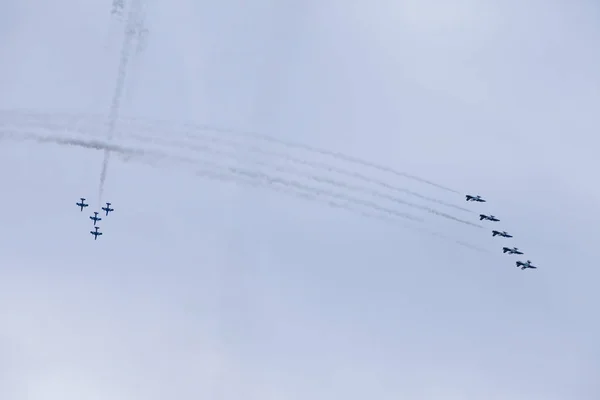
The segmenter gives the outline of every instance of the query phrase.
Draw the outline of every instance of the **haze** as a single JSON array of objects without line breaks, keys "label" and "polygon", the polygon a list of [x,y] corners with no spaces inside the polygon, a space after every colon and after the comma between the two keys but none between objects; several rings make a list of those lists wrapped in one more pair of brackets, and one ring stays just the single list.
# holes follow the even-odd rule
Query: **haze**
[{"label": "haze", "polygon": [[[335,1],[141,0],[147,37],[137,54],[134,41],[123,46],[127,21],[112,18],[110,0],[0,0],[0,222],[0,398],[9,400],[320,399],[592,400],[600,398],[597,244],[599,223],[597,175],[600,120],[600,5],[591,1],[483,1],[465,0]],[[416,177],[411,178],[242,133],[252,132],[360,158]],[[116,210],[100,223],[103,235],[94,242],[88,217],[108,200]],[[518,246],[538,269],[521,271],[513,265],[520,257],[501,254],[502,245]],[[509,231],[515,239],[491,238],[491,228]],[[112,104],[119,116],[112,137],[108,130]],[[466,193],[482,195],[488,203],[465,203]],[[478,213],[495,214],[502,222],[478,222]],[[111,149],[103,186],[100,181],[105,149]],[[91,206],[82,213],[74,204],[84,196]],[[114,103],[120,75],[125,77],[118,103]],[[481,228],[427,211],[426,206]],[[123,47],[129,58],[125,69],[119,70]],[[406,203],[374,196],[376,190]],[[207,125],[215,129],[201,130],[188,124]],[[206,134],[203,149],[194,141]],[[228,148],[220,139],[241,143]],[[407,221],[400,212],[424,221]]]}]

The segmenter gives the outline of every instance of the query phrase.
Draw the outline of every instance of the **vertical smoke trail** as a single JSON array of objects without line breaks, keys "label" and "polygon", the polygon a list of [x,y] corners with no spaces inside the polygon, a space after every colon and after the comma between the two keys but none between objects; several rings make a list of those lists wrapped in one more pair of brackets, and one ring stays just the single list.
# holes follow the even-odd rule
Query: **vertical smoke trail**
[{"label": "vertical smoke trail", "polygon": [[[139,8],[139,0],[134,0],[131,5],[127,20],[119,64],[117,80],[110,108],[108,124],[108,139],[111,140],[113,138],[116,124],[119,115],[119,111],[125,83],[127,68],[129,61],[130,48],[132,40],[131,27],[137,20],[137,12]],[[102,203],[102,199],[110,157],[110,150],[105,149],[99,186],[99,203]]]},{"label": "vertical smoke trail", "polygon": [[106,40],[104,46],[105,50],[110,50],[113,45],[113,40],[118,29],[122,26],[125,7],[125,0],[113,0],[112,3],[110,15],[110,22]]},{"label": "vertical smoke trail", "polygon": [[135,21],[131,21],[128,32],[132,37],[132,47],[135,47],[133,56],[130,62],[131,66],[130,65],[128,84],[124,95],[125,99],[125,106],[129,106],[131,103],[137,87],[137,78],[141,66],[142,58],[146,46],[147,38],[149,31],[146,27],[145,20],[146,11],[145,10],[145,3],[142,3],[137,13]]}]

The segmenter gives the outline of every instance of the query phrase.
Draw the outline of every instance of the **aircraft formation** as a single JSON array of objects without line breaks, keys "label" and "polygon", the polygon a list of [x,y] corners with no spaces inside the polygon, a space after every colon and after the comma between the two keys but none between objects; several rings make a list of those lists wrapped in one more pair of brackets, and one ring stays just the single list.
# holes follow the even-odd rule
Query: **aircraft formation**
[{"label": "aircraft formation", "polygon": [[[94,236],[94,240],[97,240],[98,236],[103,235],[103,232],[99,231],[100,227],[96,224],[103,219],[98,216],[99,212],[93,212],[94,215],[89,217],[93,222],[94,230],[89,232]],[[84,209],[90,205],[85,203],[86,198],[80,198],[80,202],[75,203],[79,208],[82,213]],[[115,211],[111,207],[111,203],[107,202],[105,207],[100,208],[105,212],[105,216],[108,216],[110,212]]]},{"label": "aircraft formation", "polygon": [[[522,270],[529,269],[537,269],[537,267],[532,264],[530,260],[524,261],[516,261],[516,267]],[[522,255],[525,254],[516,247],[502,247],[503,254],[514,255]],[[478,195],[466,195],[466,202],[479,202],[483,203],[487,201]],[[495,237],[512,238],[513,236],[504,231],[492,230],[492,236]],[[478,219],[481,221],[485,220],[495,222],[499,222],[499,219],[492,215],[480,214]]]}]

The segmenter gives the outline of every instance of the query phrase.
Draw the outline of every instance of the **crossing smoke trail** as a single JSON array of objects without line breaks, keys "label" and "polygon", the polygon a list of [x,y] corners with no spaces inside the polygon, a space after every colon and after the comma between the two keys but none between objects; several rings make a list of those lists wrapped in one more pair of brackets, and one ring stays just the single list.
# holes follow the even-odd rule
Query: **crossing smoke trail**
[{"label": "crossing smoke trail", "polygon": [[[12,131],[3,129],[0,133],[0,137],[19,141],[30,140],[41,143],[50,143],[113,152],[119,155],[124,161],[137,160],[155,167],[166,161],[186,162],[194,165],[198,176],[215,180],[226,181],[257,187],[262,187],[299,198],[323,203],[331,207],[346,210],[362,216],[415,230],[446,240],[475,251],[489,253],[489,251],[466,242],[454,239],[446,235],[413,225],[404,224],[401,219],[405,219],[417,222],[423,221],[414,216],[386,208],[374,203],[342,193],[337,193],[324,189],[309,186],[296,181],[273,176],[260,172],[229,166],[223,166],[213,162],[171,155],[163,152],[145,150],[95,141],[70,138],[52,137],[35,132]],[[378,212],[368,212],[357,206],[362,206]],[[337,202],[331,198],[344,201]]]},{"label": "crossing smoke trail", "polygon": [[18,141],[32,141],[40,143],[51,143],[59,145],[64,145],[90,149],[115,152],[125,156],[130,157],[135,155],[142,156],[153,155],[140,149],[129,148],[118,145],[91,140],[84,140],[72,138],[52,137],[33,132],[1,130],[0,133],[0,139],[6,139]]},{"label": "crossing smoke trail", "polygon": [[[298,149],[327,156],[350,163],[364,166],[381,171],[420,182],[454,194],[461,194],[461,192],[456,190],[434,182],[414,175],[398,171],[392,168],[342,153],[319,148],[303,144],[285,140],[261,133],[242,131],[205,124],[178,123],[178,124],[168,121],[154,120],[153,121],[130,117],[124,117],[119,120],[124,123],[136,123],[151,129],[153,128],[171,132],[176,130],[178,125],[184,130],[203,131],[208,131],[226,134],[239,137],[250,137],[264,141],[280,145],[285,147]],[[41,118],[42,113],[36,113],[35,116]],[[25,115],[35,115],[31,112],[25,112]],[[99,117],[91,115],[91,120]],[[53,117],[48,114],[47,117]]]},{"label": "crossing smoke trail", "polygon": [[[126,26],[118,69],[117,79],[109,113],[108,130],[108,139],[112,140],[118,118],[119,110],[125,84],[127,67],[129,60],[131,43],[132,39],[132,34],[130,33],[131,27],[137,19],[137,12],[139,8],[139,1],[134,0],[129,11]],[[104,150],[102,168],[100,176],[99,191],[99,203],[102,203],[104,189],[110,158],[110,150]]]},{"label": "crossing smoke trail", "polygon": [[[246,160],[256,165],[262,166],[281,173],[290,174],[315,181],[321,183],[356,192],[370,195],[374,197],[387,200],[413,208],[422,210],[434,215],[477,228],[482,229],[483,226],[434,209],[429,207],[403,200],[391,195],[374,190],[340,181],[316,175],[292,168],[286,167],[277,167],[263,161],[255,160]],[[207,154],[218,155],[230,158],[235,160],[240,158],[237,152],[227,152],[215,149],[207,145],[192,145],[181,142],[175,142],[159,138],[150,138],[129,132],[128,136],[140,141],[156,144],[164,144]],[[282,155],[288,161],[295,161],[301,165],[312,164],[300,159],[296,159],[290,156]],[[251,149],[261,154],[265,153],[262,149],[251,147]],[[225,143],[235,148],[240,144],[225,141]],[[221,138],[209,138],[220,142]],[[82,129],[79,133],[90,133]],[[275,155],[282,156],[276,152]],[[126,128],[128,132],[131,130]]]},{"label": "crossing smoke trail", "polygon": [[26,132],[17,132],[3,131],[3,137],[15,140],[31,140],[41,143],[53,143],[61,145],[66,145],[106,151],[116,152],[123,156],[125,160],[129,160],[135,157],[143,157],[157,161],[162,160],[175,160],[202,166],[220,169],[227,172],[241,176],[252,177],[258,177],[273,184],[277,184],[304,191],[317,196],[327,196],[365,207],[397,217],[417,222],[423,222],[423,219],[406,213],[383,207],[373,202],[350,196],[346,194],[309,186],[297,181],[276,177],[262,173],[234,167],[221,165],[205,160],[193,159],[179,156],[169,155],[167,153],[155,151],[148,151],[96,141],[87,141],[71,138],[49,137],[38,133]]},{"label": "crossing smoke trail", "polygon": [[[179,133],[176,126],[168,125],[157,126],[155,122],[140,121],[136,119],[127,118],[120,120],[120,126],[119,131],[121,136],[127,136],[141,141],[152,142],[161,142],[165,145],[187,149],[193,146],[186,142],[164,139],[164,132],[177,133],[190,140],[215,143],[234,148],[241,149],[253,153],[283,159],[290,163],[306,166],[316,169],[324,170],[355,179],[390,190],[401,193],[467,213],[473,213],[472,210],[409,190],[363,174],[362,173],[331,165],[326,163],[306,160],[292,156],[292,155],[241,143],[218,136],[208,134],[201,131],[186,129]],[[53,125],[52,121],[60,120],[58,116],[33,115],[29,114],[25,119],[38,121],[44,128]],[[89,127],[80,127],[79,133],[89,133],[94,130]],[[133,132],[141,132],[147,134],[155,131],[155,136],[149,135],[144,136]],[[54,122],[54,126],[65,127],[59,122]],[[89,120],[90,124],[94,122]]]}]

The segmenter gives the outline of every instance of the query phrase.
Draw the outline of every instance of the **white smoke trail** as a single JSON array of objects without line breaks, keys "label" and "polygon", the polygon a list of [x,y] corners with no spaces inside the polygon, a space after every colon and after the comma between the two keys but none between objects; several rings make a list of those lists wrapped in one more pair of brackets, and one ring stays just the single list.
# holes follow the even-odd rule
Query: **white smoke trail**
[{"label": "white smoke trail", "polygon": [[[224,180],[257,187],[267,187],[272,190],[308,200],[320,202],[334,208],[345,209],[359,215],[415,230],[446,240],[450,241],[472,250],[489,253],[489,251],[463,241],[459,241],[446,235],[413,225],[408,225],[400,220],[405,219],[421,222],[420,218],[383,207],[375,203],[358,198],[342,193],[314,187],[296,181],[274,176],[260,172],[228,166],[224,166],[213,162],[171,155],[163,152],[145,150],[98,141],[59,137],[54,137],[43,135],[38,132],[31,132],[0,130],[0,137],[16,140],[31,140],[41,143],[51,143],[114,152],[118,154],[127,162],[131,160],[139,160],[155,167],[160,163],[168,160],[193,164],[197,171],[197,175],[213,179]],[[367,211],[362,208],[370,209],[376,212]]]},{"label": "white smoke trail", "polygon": [[[117,79],[109,113],[108,128],[108,132],[107,136],[110,141],[113,138],[116,124],[118,120],[120,105],[123,94],[126,78],[127,67],[130,59],[130,50],[132,38],[132,34],[130,33],[131,27],[135,22],[137,17],[137,13],[140,6],[139,0],[133,0],[128,14],[127,23],[123,40],[120,59],[117,74]],[[102,203],[104,188],[107,175],[110,158],[110,151],[105,149],[103,160],[99,186],[99,203]]]},{"label": "white smoke trail", "polygon": [[[422,205],[406,201],[394,196],[371,189],[324,177],[291,168],[275,167],[262,161],[254,160],[247,160],[254,163],[283,173],[291,174],[352,191],[365,193],[377,198],[384,199],[413,208],[419,209],[438,216],[481,229],[483,226]],[[313,167],[342,173],[351,177],[364,177],[367,182],[372,182],[370,178],[346,170],[320,163],[316,163],[293,157],[289,155],[270,151],[266,151],[260,148],[252,146],[246,146],[221,138],[208,136],[207,141],[214,143],[220,143],[232,148],[237,149],[241,147],[251,152],[264,155],[275,156],[295,164],[312,166]],[[207,145],[192,145],[188,143],[159,138],[150,138],[130,132],[127,136],[142,141],[172,146],[178,148],[183,148],[205,153],[216,154],[234,159],[240,158],[238,152],[226,152],[214,149]],[[399,191],[406,192],[420,198],[427,198],[417,193],[398,188],[381,181],[377,181],[384,187],[390,187]],[[81,130],[80,133],[90,133],[85,130]],[[129,132],[133,129],[125,129]]]},{"label": "white smoke trail", "polygon": [[246,138],[251,137],[263,141],[277,144],[285,147],[298,149],[313,153],[324,155],[353,164],[365,166],[370,168],[413,180],[432,186],[445,191],[457,194],[461,194],[461,192],[421,177],[396,170],[388,166],[382,165],[350,155],[299,143],[281,139],[261,133],[237,130],[233,129],[220,127],[208,124],[194,124],[190,123],[176,124],[169,121],[154,120],[154,121],[128,117],[126,118],[121,118],[121,122],[128,122],[148,126],[148,128],[160,129],[167,132],[172,132],[182,128],[187,131],[192,130],[196,132],[203,131],[208,131],[236,136]]}]

